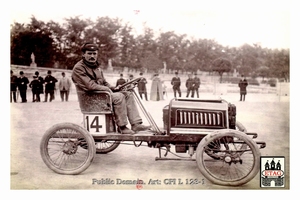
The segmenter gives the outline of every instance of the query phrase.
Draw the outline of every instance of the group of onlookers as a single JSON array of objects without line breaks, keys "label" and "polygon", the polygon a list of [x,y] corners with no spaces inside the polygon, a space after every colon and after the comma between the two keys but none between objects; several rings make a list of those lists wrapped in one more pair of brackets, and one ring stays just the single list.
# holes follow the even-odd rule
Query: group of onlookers
[{"label": "group of onlookers", "polygon": [[38,71],[35,72],[33,76],[31,82],[25,75],[23,71],[19,71],[19,77],[18,78],[11,69],[11,73],[10,82],[11,82],[10,89],[10,102],[17,102],[18,96],[18,91],[21,99],[21,103],[27,103],[27,89],[31,87],[32,95],[32,102],[41,102],[41,94],[44,94],[44,102],[48,102],[48,96],[51,103],[55,98],[56,83],[58,83],[58,88],[60,92],[61,100],[64,101],[68,101],[69,92],[71,87],[71,83],[70,79],[66,77],[64,72],[62,72],[62,76],[59,81],[53,76],[51,70],[48,70],[47,74],[44,78],[40,76]]},{"label": "group of onlookers", "polygon": [[[197,98],[199,98],[199,90],[201,82],[199,76],[198,78],[196,73],[193,74],[194,77],[193,78],[191,74],[188,75],[188,80],[187,78],[186,83],[185,85],[187,89],[187,92],[186,97],[189,97],[190,93],[193,99],[196,92]],[[178,72],[175,72],[175,77],[173,77],[171,81],[171,85],[173,86],[174,97],[176,97],[176,93],[178,93],[179,97],[181,97],[181,88],[180,90],[181,82],[179,75],[178,77]]]},{"label": "group of onlookers", "polygon": [[[58,88],[60,92],[61,101],[68,101],[71,84],[71,80],[67,78],[64,72],[62,72],[62,76],[59,81],[55,77],[51,75],[51,70],[48,70],[47,74],[44,78],[40,76],[37,70],[32,78],[34,79],[31,81],[25,76],[23,71],[19,72],[19,77],[15,76],[11,69],[11,89],[10,102],[17,102],[17,90],[21,98],[21,102],[23,103],[27,102],[27,92],[28,86],[32,91],[32,102],[41,102],[41,94],[45,94],[44,97],[45,97],[43,102],[47,102],[49,97],[49,102],[52,102],[55,98],[56,83],[58,83]],[[166,89],[167,87],[164,82],[159,78],[159,74],[156,72],[152,78],[152,83],[150,91],[150,100],[155,101],[163,100],[167,95]],[[193,74],[189,74],[185,84],[186,88],[186,97],[188,98],[191,93],[191,98],[195,97],[199,98],[199,90],[201,82],[199,78],[196,73]],[[147,82],[146,78],[143,77],[143,73],[140,73],[141,80],[139,81],[137,86],[139,95],[141,99],[145,98],[146,101],[148,101],[147,88],[146,86]],[[175,76],[172,78],[171,83],[174,94],[174,97],[181,96],[181,80],[176,71]],[[246,89],[248,82],[243,76],[239,84],[240,90],[240,101],[245,101]],[[121,85],[129,81],[133,80],[133,75],[129,75],[129,79],[125,80],[122,73],[116,83],[116,86]]]},{"label": "group of onlookers", "polygon": [[[152,83],[150,91],[150,100],[155,101],[164,100],[167,96],[167,90],[166,92],[167,87],[164,81],[160,79],[159,74],[160,73],[155,73],[151,79]],[[196,73],[194,73],[192,78],[192,75],[188,75],[188,79],[186,81],[187,94],[186,97],[189,97],[190,93],[192,98],[194,98],[196,92],[197,98],[199,98],[199,88],[201,83],[199,78]],[[142,100],[144,95],[146,101],[148,101],[147,89],[146,86],[147,82],[146,78],[143,77],[143,73],[140,73],[141,80],[139,81],[137,86],[139,95]],[[172,78],[171,83],[174,93],[174,97],[176,97],[178,92],[179,97],[181,97],[181,80],[179,76],[178,77],[178,72],[175,72],[175,77]],[[133,75],[129,75],[129,79],[127,80],[123,79],[123,74],[120,74],[120,78],[116,81],[116,86],[121,85],[133,79]]]},{"label": "group of onlookers", "polygon": [[[156,72],[152,78],[152,83],[150,91],[150,100],[156,101],[163,100],[167,95],[166,89],[167,87],[163,81],[159,78],[159,74],[157,73]],[[198,78],[197,73],[192,73],[194,74],[189,74],[185,84],[186,88],[186,95],[187,99],[189,96],[192,98],[196,97],[199,98],[199,90],[201,82],[199,76]],[[174,97],[177,97],[177,93],[180,98],[182,94],[181,91],[181,80],[179,76],[178,77],[178,72],[175,72],[175,76],[172,78],[171,83],[174,94]],[[147,80],[143,77],[143,73],[140,73],[141,80],[139,82],[137,86],[138,86],[138,92],[140,96],[141,99],[143,99],[143,95],[145,96],[145,100],[148,101],[146,83],[147,85]],[[245,97],[247,93],[246,87],[248,86],[248,82],[242,74],[241,78],[242,77],[238,85],[240,89],[240,101],[245,101]],[[129,79],[127,80],[123,79],[123,74],[120,74],[120,78],[117,81],[116,86],[121,85],[133,79],[133,75],[129,75]]]}]

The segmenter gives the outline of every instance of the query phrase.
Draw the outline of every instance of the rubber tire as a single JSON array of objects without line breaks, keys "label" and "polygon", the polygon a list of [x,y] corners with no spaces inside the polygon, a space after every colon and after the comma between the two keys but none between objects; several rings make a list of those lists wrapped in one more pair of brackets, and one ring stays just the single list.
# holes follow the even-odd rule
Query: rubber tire
[{"label": "rubber tire", "polygon": [[[120,141],[114,141],[114,144],[107,148],[102,149],[104,148],[99,149],[101,148],[97,148],[97,143],[98,143],[97,141],[96,144],[96,153],[99,154],[106,154],[113,151],[114,150],[120,145]],[[101,142],[99,142],[99,143],[103,143]]]},{"label": "rubber tire", "polygon": [[[59,174],[72,175],[80,174],[81,173],[87,169],[91,164],[94,158],[94,156],[96,152],[95,143],[93,137],[83,128],[75,124],[71,123],[61,123],[53,126],[46,131],[41,140],[40,147],[40,153],[42,158],[44,162],[50,169]],[[87,157],[83,165],[79,166],[79,168],[72,170],[64,170],[56,167],[52,162],[48,154],[47,148],[49,139],[59,130],[61,130],[62,129],[68,129],[75,130],[83,136],[87,143],[88,147],[87,149],[88,153]]]},{"label": "rubber tire", "polygon": [[[245,134],[239,131],[234,130],[230,129],[223,129],[210,134],[209,134],[202,139],[198,145],[196,152],[196,161],[199,169],[203,176],[213,183],[218,185],[229,186],[239,186],[247,183],[251,180],[256,176],[260,169],[260,156],[261,154],[258,148],[256,143]],[[247,143],[252,150],[254,158],[254,165],[252,171],[245,177],[239,180],[230,182],[218,179],[209,174],[209,173],[205,168],[203,161],[204,161],[202,156],[205,152],[204,151],[204,147],[211,143],[212,141],[217,139],[218,138],[225,137],[227,136],[232,137],[237,136],[241,139]]]}]

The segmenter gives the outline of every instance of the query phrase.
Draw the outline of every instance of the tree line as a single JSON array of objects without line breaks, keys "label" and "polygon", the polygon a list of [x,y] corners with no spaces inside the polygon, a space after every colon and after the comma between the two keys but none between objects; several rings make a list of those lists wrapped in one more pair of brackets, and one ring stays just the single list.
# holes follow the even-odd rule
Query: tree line
[{"label": "tree line", "polygon": [[53,21],[45,22],[39,20],[32,16],[30,23],[26,24],[15,22],[11,26],[11,64],[22,65],[30,65],[31,61],[31,54],[34,53],[35,57],[35,61],[39,66],[48,67],[55,67],[66,69],[72,69],[74,65],[81,57],[80,46],[86,42],[93,42],[99,44],[99,61],[104,68],[108,67],[109,59],[113,66],[121,69],[125,67],[142,71],[147,70],[153,71],[161,69],[165,66],[169,69],[185,72],[190,72],[199,70],[209,72],[216,71],[222,76],[223,73],[236,71],[246,76],[259,77],[273,77],[283,79],[289,82],[289,49],[277,49],[263,48],[258,44],[247,44],[237,47],[232,47],[224,46],[211,39],[190,38],[185,34],[178,34],[173,31],[160,32],[156,37],[154,30],[145,25],[142,34],[135,34],[134,29],[129,22],[125,22],[120,18],[98,17],[94,22],[90,19],[83,19],[79,16],[66,18],[62,24]]}]

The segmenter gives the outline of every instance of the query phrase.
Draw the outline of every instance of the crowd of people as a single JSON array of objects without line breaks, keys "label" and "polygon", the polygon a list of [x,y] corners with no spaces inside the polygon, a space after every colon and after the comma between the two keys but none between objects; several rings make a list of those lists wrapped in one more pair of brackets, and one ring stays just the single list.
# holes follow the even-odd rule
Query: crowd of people
[{"label": "crowd of people", "polygon": [[[19,71],[19,77],[15,75],[11,69],[11,88],[10,86],[11,93],[10,98],[10,102],[16,102],[19,95],[21,103],[27,103],[27,90],[31,88],[32,94],[32,102],[41,102],[41,95],[44,94],[44,102],[52,102],[55,98],[55,91],[58,90],[60,95],[61,101],[68,101],[72,82],[70,78],[66,77],[65,72],[61,72],[61,78],[58,80],[52,75],[51,70],[48,70],[47,74],[44,78],[40,76],[38,71],[36,71],[31,82],[25,75],[23,71]],[[147,93],[147,88],[146,86],[148,82],[141,71],[139,75],[141,78],[137,86],[137,91],[141,99],[156,101],[164,100],[168,97],[167,90],[167,86],[164,80],[160,80],[159,73],[155,73],[151,79],[152,83],[150,90],[150,94]],[[199,98],[199,90],[201,82],[199,77],[198,77],[196,72],[192,74],[188,74],[188,77],[185,83],[186,91],[186,98]],[[181,80],[176,71],[174,76],[171,80],[171,86],[173,90],[173,94],[174,98],[182,96],[181,87]],[[247,93],[247,89],[248,83],[243,74],[238,85],[240,89],[240,101],[245,101],[245,97]],[[116,82],[116,87],[134,79],[132,74],[129,75],[127,80],[124,78],[122,72]]]},{"label": "crowd of people", "polygon": [[[167,87],[164,80],[163,80],[159,77],[159,73],[154,73],[154,75],[150,78],[152,82],[150,89],[150,100],[155,101],[166,100],[164,99],[168,98]],[[195,97],[199,98],[199,90],[201,82],[199,77],[198,77],[196,73],[192,74],[189,74],[185,84],[187,93],[186,95],[187,99],[190,95],[191,98],[195,98]],[[138,75],[142,78],[141,79],[137,85],[138,94],[143,101],[144,98],[147,102],[148,101],[148,97],[146,84],[148,83],[146,78],[144,77],[142,72]],[[173,90],[174,94],[174,97],[181,97],[181,80],[179,76],[178,77],[178,72],[175,72],[175,76],[172,78],[171,82],[171,86]],[[116,82],[116,86],[121,85],[125,83],[134,79],[133,75],[131,73],[126,81],[125,77],[124,79],[122,72],[119,79],[118,78]]]},{"label": "crowd of people", "polygon": [[10,83],[11,81],[10,88],[10,102],[18,103],[18,98],[20,95],[20,103],[27,103],[27,90],[31,89],[32,95],[32,102],[41,102],[41,95],[44,94],[44,102],[52,102],[55,98],[55,90],[59,89],[61,101],[68,101],[69,93],[71,86],[71,80],[67,77],[66,77],[64,72],[62,72],[62,76],[58,81],[52,74],[51,70],[48,70],[47,74],[44,78],[40,76],[38,71],[35,72],[33,76],[31,81],[29,81],[29,77],[25,76],[24,70],[19,72],[19,77],[14,74],[13,70],[11,70]]}]

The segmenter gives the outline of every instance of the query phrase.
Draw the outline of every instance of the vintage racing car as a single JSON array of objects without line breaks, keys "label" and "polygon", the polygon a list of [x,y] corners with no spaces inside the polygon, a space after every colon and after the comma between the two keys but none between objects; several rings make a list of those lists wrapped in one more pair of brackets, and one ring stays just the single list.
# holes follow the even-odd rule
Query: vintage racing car
[{"label": "vintage racing car", "polygon": [[[83,115],[84,126],[66,122],[56,124],[47,130],[43,136],[40,145],[40,150],[41,156],[45,164],[56,173],[73,175],[81,173],[89,167],[93,160],[96,153],[102,154],[111,152],[117,148],[123,142],[127,141],[131,142],[138,147],[144,142],[151,148],[158,148],[159,154],[156,160],[189,160],[196,161],[199,169],[203,176],[213,183],[221,185],[238,186],[246,183],[253,179],[257,174],[260,168],[260,149],[265,147],[267,143],[260,141],[253,141],[257,138],[257,134],[248,132],[244,126],[236,120],[236,106],[222,99],[198,99],[176,98],[172,99],[162,110],[163,116],[163,128],[159,128],[135,91],[134,88],[141,79],[137,78],[121,86],[123,90],[131,91],[152,128],[148,131],[139,132],[133,135],[126,135],[118,133],[114,119],[114,115],[111,97],[108,92],[102,91],[82,93],[78,93],[79,106]],[[180,156],[171,158],[167,157],[168,153],[176,155],[186,153],[189,155],[185,157]],[[171,152],[172,147],[175,149],[175,153]],[[162,156],[162,150],[166,153]]]}]

